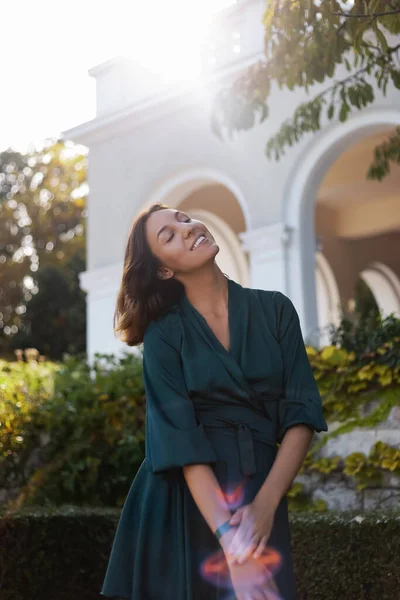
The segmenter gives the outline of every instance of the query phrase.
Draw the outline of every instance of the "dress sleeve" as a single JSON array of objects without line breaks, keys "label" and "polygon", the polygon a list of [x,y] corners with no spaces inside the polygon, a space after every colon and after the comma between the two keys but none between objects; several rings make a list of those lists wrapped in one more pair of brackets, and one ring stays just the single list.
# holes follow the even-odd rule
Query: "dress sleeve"
[{"label": "dress sleeve", "polygon": [[143,350],[143,374],[146,397],[146,458],[150,460],[152,472],[156,473],[182,467],[189,464],[199,464],[214,463],[217,459],[212,446],[202,425],[197,422],[193,403],[188,394],[182,370],[180,354],[172,344],[158,323],[152,322],[146,331]]},{"label": "dress sleeve", "polygon": [[304,424],[314,431],[327,431],[328,427],[323,415],[321,396],[311,368],[302,335],[298,314],[291,300],[280,292],[276,292],[274,297],[276,306],[278,339],[281,350],[283,365],[283,384],[284,396],[279,402],[278,414],[279,418],[278,439],[279,444],[289,428],[298,424]]}]

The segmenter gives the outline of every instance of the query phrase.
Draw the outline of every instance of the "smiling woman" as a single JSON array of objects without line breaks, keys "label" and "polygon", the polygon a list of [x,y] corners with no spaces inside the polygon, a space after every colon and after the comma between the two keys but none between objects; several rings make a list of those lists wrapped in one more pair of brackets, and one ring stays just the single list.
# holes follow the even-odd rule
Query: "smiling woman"
[{"label": "smiling woman", "polygon": [[313,431],[327,430],[318,389],[309,364],[296,311],[290,300],[280,292],[246,288],[226,277],[214,261],[220,249],[205,224],[183,212],[157,203],[140,215],[133,224],[126,247],[123,276],[115,314],[117,329],[132,346],[143,341],[143,372],[146,397],[146,456],[131,486],[122,509],[101,594],[131,600],[221,600],[233,589],[235,600],[296,600],[286,495],[307,453]]},{"label": "smiling woman", "polygon": [[[192,219],[184,212],[170,208],[162,204],[154,204],[137,218],[131,230],[126,247],[122,281],[117,298],[117,304],[114,316],[115,333],[130,346],[141,343],[148,323],[166,312],[177,302],[184,292],[182,276],[202,267],[214,259],[219,250],[214,238],[202,222]],[[199,243],[200,237],[205,238]]]},{"label": "smiling woman", "polygon": [[[201,221],[191,218],[185,213],[179,210],[169,209],[163,211],[155,211],[147,220],[146,227],[149,245],[152,252],[164,265],[159,269],[162,279],[169,279],[175,276],[178,280],[180,272],[186,273],[196,267],[203,266],[206,260],[213,260],[219,249],[212,235]],[[191,256],[187,253],[201,248],[202,252],[197,252]]]}]

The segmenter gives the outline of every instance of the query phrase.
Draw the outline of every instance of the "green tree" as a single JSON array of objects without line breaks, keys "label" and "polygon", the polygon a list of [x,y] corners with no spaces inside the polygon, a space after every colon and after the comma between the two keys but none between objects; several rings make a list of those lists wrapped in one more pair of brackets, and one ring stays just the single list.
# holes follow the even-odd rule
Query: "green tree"
[{"label": "green tree", "polygon": [[61,360],[65,353],[75,355],[86,350],[86,307],[85,292],[79,287],[79,273],[84,270],[84,261],[78,253],[61,267],[49,266],[39,269],[37,276],[38,293],[27,302],[25,317],[17,332],[10,342],[10,348],[14,350],[21,348],[36,348],[40,353],[53,360]]},{"label": "green tree", "polygon": [[[267,157],[279,160],[287,148],[300,140],[305,133],[318,131],[324,119],[345,121],[354,109],[360,110],[374,102],[375,97],[373,81],[382,93],[386,94],[388,85],[392,84],[400,90],[400,45],[398,35],[400,31],[400,0],[331,0],[269,0],[263,18],[265,33],[265,59],[251,66],[231,87],[223,89],[217,96],[213,113],[212,127],[218,135],[249,129],[257,122],[264,121],[268,116],[268,102],[273,86],[290,89],[303,88],[308,92],[313,84],[325,84],[323,88],[308,101],[299,105],[290,119],[286,120],[275,135],[268,140],[266,150]],[[367,178],[381,180],[389,171],[391,162],[400,164],[400,127],[393,135],[375,148],[373,160],[367,172]],[[341,78],[332,79],[339,64],[345,65],[348,74]]]},{"label": "green tree", "polygon": [[[19,332],[19,340],[33,334],[28,317],[27,305],[39,291],[39,273],[50,268],[57,268],[68,279],[68,265],[79,260],[84,270],[85,254],[85,224],[87,185],[86,181],[87,153],[83,147],[59,140],[47,140],[42,147],[23,154],[10,150],[0,153],[0,353],[5,357],[13,346],[12,340]],[[80,296],[75,287],[76,295],[75,299],[79,306]],[[72,286],[70,282],[65,281],[64,287]],[[38,341],[36,332],[34,339]]]}]

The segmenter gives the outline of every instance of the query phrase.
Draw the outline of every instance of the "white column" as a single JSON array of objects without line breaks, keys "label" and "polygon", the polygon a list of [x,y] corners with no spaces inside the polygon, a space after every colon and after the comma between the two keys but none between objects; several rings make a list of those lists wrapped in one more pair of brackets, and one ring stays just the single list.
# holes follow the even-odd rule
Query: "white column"
[{"label": "white column", "polygon": [[92,362],[95,353],[108,353],[117,355],[130,348],[115,338],[113,327],[113,319],[116,303],[116,299],[122,275],[122,262],[121,264],[104,267],[84,272],[80,274],[80,285],[83,290],[87,292],[86,307],[87,305],[87,356],[90,363]]},{"label": "white column", "polygon": [[293,302],[299,315],[303,336],[308,344],[315,346],[320,346],[320,339],[318,323],[318,316],[316,292],[316,280],[315,276],[316,264],[316,252],[317,248],[314,230],[313,214],[308,210],[308,214],[304,220],[301,229],[292,229],[287,255],[287,269],[288,295]]},{"label": "white column", "polygon": [[257,289],[276,290],[287,293],[286,273],[285,264],[285,256],[286,246],[289,240],[289,236],[288,231],[285,227],[283,221],[241,233],[240,237],[243,245],[243,249],[249,253],[250,263],[250,286]]},{"label": "white column", "polygon": [[[288,269],[288,257],[289,251],[293,254],[296,243],[296,232],[281,222],[247,231],[239,235],[243,244],[243,249],[249,252],[250,258],[250,287],[269,290],[279,290],[290,298],[298,311],[303,336],[306,342],[316,346],[320,344],[317,321],[317,311],[315,289],[315,239],[313,234],[308,241],[312,246],[311,257],[314,257],[306,268],[295,271]],[[300,261],[301,252],[297,250],[296,255]]]}]

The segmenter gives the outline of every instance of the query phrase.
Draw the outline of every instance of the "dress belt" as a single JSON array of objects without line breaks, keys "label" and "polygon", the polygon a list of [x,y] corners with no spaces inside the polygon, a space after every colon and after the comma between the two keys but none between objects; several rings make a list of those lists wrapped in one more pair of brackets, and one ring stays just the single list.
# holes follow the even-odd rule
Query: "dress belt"
[{"label": "dress belt", "polygon": [[240,465],[243,476],[249,476],[256,473],[256,469],[254,447],[252,432],[250,428],[245,423],[240,423],[237,427],[237,438],[239,449]]},{"label": "dress belt", "polygon": [[203,423],[205,427],[214,428],[218,429],[223,428],[236,429],[236,437],[238,445],[240,465],[241,471],[244,476],[249,476],[256,473],[256,468],[253,437],[251,428],[246,423],[226,419],[225,421],[219,424],[211,423]]},{"label": "dress belt", "polygon": [[[249,425],[239,419],[236,419],[226,415],[219,415],[217,419],[209,413],[199,411],[199,420],[205,427],[216,428],[227,428],[236,430],[236,436],[239,452],[240,468],[243,476],[249,476],[256,473],[256,464],[254,446],[254,439],[258,440],[276,447],[275,443],[266,440],[261,432],[253,432]],[[260,408],[261,416],[267,422],[271,424],[267,427],[273,427],[273,421],[264,405],[260,405],[260,398],[261,394],[254,394],[252,398],[256,398]]]}]

